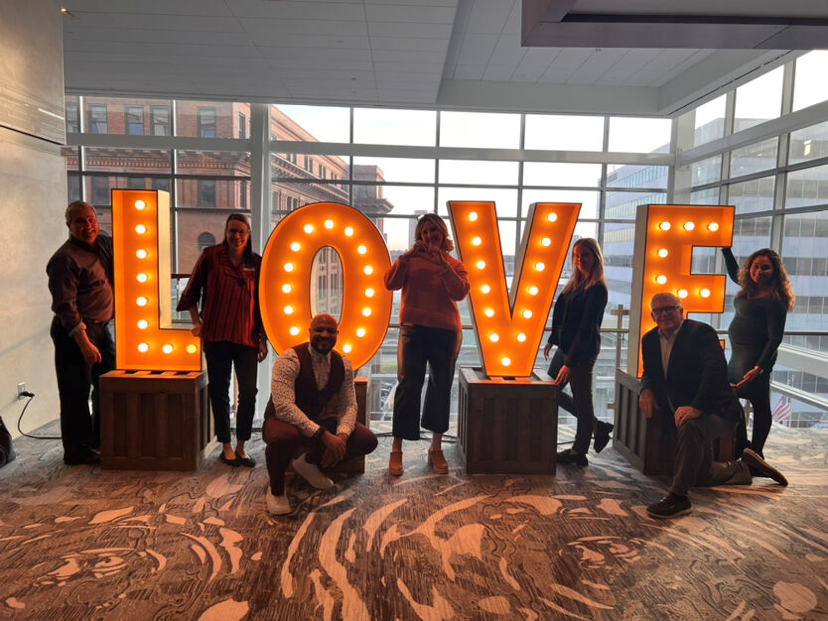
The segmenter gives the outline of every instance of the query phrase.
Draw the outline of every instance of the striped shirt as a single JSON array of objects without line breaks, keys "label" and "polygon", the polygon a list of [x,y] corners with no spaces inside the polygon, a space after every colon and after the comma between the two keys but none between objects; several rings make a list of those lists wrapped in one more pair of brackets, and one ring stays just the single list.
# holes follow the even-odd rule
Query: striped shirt
[{"label": "striped shirt", "polygon": [[202,340],[216,342],[225,341],[258,348],[259,339],[265,335],[258,305],[258,291],[261,257],[254,253],[252,265],[243,263],[238,268],[232,264],[226,245],[222,243],[205,249],[196,264],[183,294],[177,306],[177,311],[186,311],[201,302]]}]

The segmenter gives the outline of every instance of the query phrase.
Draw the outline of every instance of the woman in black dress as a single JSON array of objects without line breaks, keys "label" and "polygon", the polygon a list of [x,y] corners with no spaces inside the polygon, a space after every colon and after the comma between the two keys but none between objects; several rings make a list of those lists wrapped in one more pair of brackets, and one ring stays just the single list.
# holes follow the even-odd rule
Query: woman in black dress
[{"label": "woman in black dress", "polygon": [[737,429],[737,453],[748,447],[763,456],[763,447],[771,427],[770,386],[771,372],[777,356],[777,350],[783,336],[787,312],[793,309],[795,296],[787,273],[778,254],[774,250],[767,248],[757,250],[746,259],[740,268],[730,248],[722,248],[729,276],[742,287],[734,299],[735,315],[728,329],[732,352],[728,367],[729,378],[738,396],[751,402],[754,415],[752,439],[748,444],[745,421]]},{"label": "woman in black dress", "polygon": [[588,465],[587,454],[591,436],[595,434],[594,446],[596,453],[601,451],[608,443],[613,425],[597,420],[594,413],[592,388],[593,380],[593,369],[598,357],[601,344],[600,327],[608,297],[601,250],[596,240],[589,238],[581,238],[574,244],[572,254],[575,271],[555,303],[553,314],[552,331],[544,350],[544,358],[548,359],[553,344],[559,346],[551,360],[548,374],[556,379],[552,382],[562,388],[569,382],[573,397],[561,392],[559,396],[559,405],[577,417],[577,432],[572,448],[558,453],[557,460],[560,464]]}]

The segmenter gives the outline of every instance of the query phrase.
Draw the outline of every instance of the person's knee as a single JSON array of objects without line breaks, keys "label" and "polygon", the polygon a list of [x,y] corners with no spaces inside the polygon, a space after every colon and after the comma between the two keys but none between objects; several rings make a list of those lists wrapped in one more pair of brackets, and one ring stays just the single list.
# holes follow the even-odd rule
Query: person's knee
[{"label": "person's knee", "polygon": [[682,425],[678,427],[678,442],[686,442],[688,441],[693,442],[703,441],[704,435],[699,422],[695,419],[690,419],[685,421]]}]

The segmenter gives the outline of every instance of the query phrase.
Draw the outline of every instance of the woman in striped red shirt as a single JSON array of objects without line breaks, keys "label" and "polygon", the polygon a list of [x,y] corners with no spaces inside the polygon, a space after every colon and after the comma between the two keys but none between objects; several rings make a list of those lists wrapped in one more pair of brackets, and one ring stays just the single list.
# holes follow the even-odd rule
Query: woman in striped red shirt
[{"label": "woman in striped red shirt", "polygon": [[[218,439],[223,445],[221,460],[231,466],[245,465],[252,468],[256,463],[246,454],[244,447],[251,434],[257,390],[257,364],[267,356],[267,342],[259,310],[258,295],[261,256],[252,252],[249,222],[242,213],[233,213],[228,216],[225,226],[225,239],[222,243],[205,249],[197,262],[177,307],[177,311],[189,311],[192,318],[194,335],[201,337],[207,364],[210,398]],[[235,451],[231,443],[229,413],[229,391],[231,375],[231,366],[235,366],[239,391],[236,414],[237,424],[236,432],[237,442]]]}]

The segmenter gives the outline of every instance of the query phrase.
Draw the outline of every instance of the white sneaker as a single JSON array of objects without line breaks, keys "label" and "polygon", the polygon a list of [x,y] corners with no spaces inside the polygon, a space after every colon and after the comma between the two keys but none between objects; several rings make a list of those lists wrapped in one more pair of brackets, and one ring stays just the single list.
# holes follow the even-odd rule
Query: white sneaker
[{"label": "white sneaker", "polygon": [[317,489],[323,490],[332,489],[335,485],[333,481],[322,473],[317,465],[306,462],[306,455],[304,454],[292,462],[293,469],[299,474],[310,484]]},{"label": "white sneaker", "polygon": [[289,513],[292,511],[286,492],[279,496],[274,495],[269,487],[267,487],[266,502],[268,512],[273,515],[284,515]]}]

